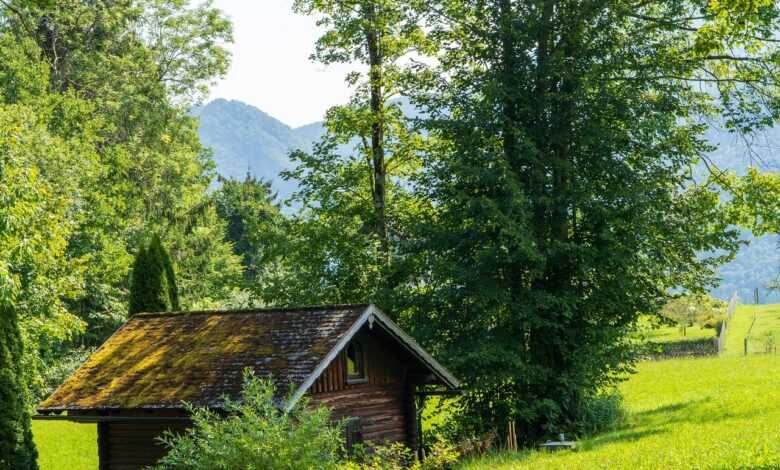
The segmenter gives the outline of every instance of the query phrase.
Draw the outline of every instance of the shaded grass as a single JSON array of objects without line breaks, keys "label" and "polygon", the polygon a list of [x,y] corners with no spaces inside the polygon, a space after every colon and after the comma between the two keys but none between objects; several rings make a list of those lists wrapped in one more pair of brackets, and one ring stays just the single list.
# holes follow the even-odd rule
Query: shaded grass
[{"label": "shaded grass", "polygon": [[780,356],[749,356],[740,357],[673,360],[641,363],[637,374],[621,387],[629,414],[627,423],[618,430],[583,440],[577,452],[550,453],[538,451],[503,454],[469,460],[460,466],[458,470],[515,469],[537,468],[554,469],[691,469],[780,468]]},{"label": "shaded grass", "polygon": [[39,456],[38,460],[41,470],[94,470],[98,468],[97,438],[97,427],[93,424],[79,424],[61,421],[33,421],[33,433]]}]

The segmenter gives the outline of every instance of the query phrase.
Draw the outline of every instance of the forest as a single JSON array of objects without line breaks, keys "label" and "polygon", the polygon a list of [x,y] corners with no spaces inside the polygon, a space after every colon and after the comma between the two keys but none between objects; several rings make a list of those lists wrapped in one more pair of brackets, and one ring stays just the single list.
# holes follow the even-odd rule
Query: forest
[{"label": "forest", "polygon": [[[352,99],[327,111],[324,137],[311,148],[291,152],[294,168],[283,173],[299,190],[281,201],[269,180],[218,178],[210,150],[201,145],[193,112],[230,65],[231,22],[208,0],[0,0],[0,470],[37,468],[29,420],[36,407],[134,312],[130,294],[134,258],[151,243],[166,247],[176,279],[176,301],[160,307],[184,311],[375,302],[461,379],[465,393],[456,411],[458,433],[474,436],[516,421],[520,444],[532,444],[556,429],[578,429],[591,403],[633,371],[643,351],[634,339],[639,323],[681,292],[704,293],[717,284],[715,269],[735,256],[743,229],[757,235],[777,233],[780,222],[780,176],[755,166],[742,175],[720,169],[706,157],[713,148],[705,133],[713,122],[737,136],[750,136],[773,126],[780,113],[779,6],[768,0],[296,0],[295,13],[316,17],[324,32],[312,49],[318,64],[351,64]],[[401,110],[401,96],[422,112],[412,118]]]}]

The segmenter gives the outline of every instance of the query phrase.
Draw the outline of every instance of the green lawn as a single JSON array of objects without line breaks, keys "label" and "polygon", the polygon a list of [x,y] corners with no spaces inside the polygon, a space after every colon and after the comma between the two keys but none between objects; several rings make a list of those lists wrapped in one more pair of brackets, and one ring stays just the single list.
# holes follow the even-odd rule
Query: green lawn
[{"label": "green lawn", "polygon": [[60,421],[33,421],[33,432],[39,455],[39,465],[42,470],[94,470],[98,468],[97,449],[97,441],[96,424],[77,424]]},{"label": "green lawn", "polygon": [[[757,349],[756,341],[760,341],[766,334],[777,333],[780,340],[780,304],[760,305],[747,304],[745,305],[738,305],[727,331],[724,355],[736,356],[744,354],[744,339],[750,330],[750,336],[756,340],[751,345],[751,349],[754,353]],[[755,317],[755,324],[752,323]]]},{"label": "green lawn", "polygon": [[761,469],[780,468],[780,355],[658,361],[639,364],[639,373],[621,387],[630,416],[621,429],[581,441],[579,451],[562,453],[528,452],[475,459],[464,463],[458,470],[501,470],[534,468],[555,469]]}]

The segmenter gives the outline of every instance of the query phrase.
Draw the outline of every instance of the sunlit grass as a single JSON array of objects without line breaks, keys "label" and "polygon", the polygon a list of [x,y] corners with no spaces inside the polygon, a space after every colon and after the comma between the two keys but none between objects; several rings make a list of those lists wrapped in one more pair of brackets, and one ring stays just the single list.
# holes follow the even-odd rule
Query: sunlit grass
[{"label": "sunlit grass", "polygon": [[94,470],[98,468],[97,438],[96,424],[78,424],[60,421],[33,421],[33,433],[39,456],[38,460],[41,470]]},{"label": "sunlit grass", "polygon": [[760,305],[744,304],[738,306],[732,319],[728,327],[724,354],[733,356],[744,355],[744,339],[749,333],[752,338],[760,339],[766,335],[774,333],[780,340],[780,304]]},{"label": "sunlit grass", "polygon": [[647,339],[654,342],[668,342],[689,340],[705,338],[711,338],[715,337],[716,333],[715,329],[711,328],[703,328],[697,325],[687,327],[684,331],[678,326],[663,326],[647,331]]},{"label": "sunlit grass", "polygon": [[462,464],[459,470],[514,469],[536,468],[553,469],[734,469],[741,468],[759,469],[780,468],[780,359],[777,355],[675,360],[647,362],[640,365],[639,373],[621,387],[629,413],[628,422],[621,429],[581,441],[577,452],[551,453],[535,451],[516,454],[505,454],[470,460]]}]

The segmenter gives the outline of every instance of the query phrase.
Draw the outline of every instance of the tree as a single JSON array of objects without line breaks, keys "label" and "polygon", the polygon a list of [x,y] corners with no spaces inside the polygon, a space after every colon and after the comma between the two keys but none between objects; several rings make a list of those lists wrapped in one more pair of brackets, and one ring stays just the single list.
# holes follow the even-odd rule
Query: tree
[{"label": "tree", "polygon": [[407,55],[426,50],[424,33],[403,1],[363,1],[299,0],[294,4],[298,12],[316,16],[327,31],[318,40],[313,58],[323,63],[358,63],[362,69],[348,75],[347,82],[355,87],[354,95],[348,104],[330,109],[326,117],[326,134],[311,152],[295,151],[290,157],[298,165],[284,177],[299,180],[300,191],[292,199],[303,207],[288,230],[293,248],[287,251],[293,256],[271,295],[288,303],[333,301],[342,302],[374,300],[390,306],[397,285],[405,279],[406,264],[399,256],[398,243],[407,236],[410,214],[424,210],[425,201],[417,200],[408,189],[409,178],[420,168],[419,151],[425,139],[414,127],[408,103],[400,98],[399,90],[404,78],[401,63]]},{"label": "tree", "polygon": [[248,173],[243,181],[232,179],[219,178],[220,187],[213,196],[217,212],[220,218],[226,221],[227,225],[226,239],[233,243],[233,252],[242,258],[245,278],[252,284],[263,281],[265,272],[274,269],[284,235],[282,231],[282,215],[270,182],[259,180]]},{"label": "tree", "polygon": [[[704,161],[709,147],[701,135],[713,119],[738,132],[749,132],[771,123],[778,112],[775,89],[777,10],[773,2],[700,4],[696,2],[604,0],[583,1],[448,0],[422,3],[431,37],[438,41],[438,56],[431,64],[416,64],[417,80],[408,92],[427,113],[425,120],[433,142],[418,189],[436,208],[435,216],[422,223],[418,239],[408,247],[429,262],[411,286],[418,305],[408,310],[408,325],[451,365],[473,392],[467,401],[470,414],[480,426],[495,427],[515,418],[529,440],[570,425],[587,396],[628,372],[634,354],[627,338],[639,315],[656,313],[673,288],[683,287],[697,293],[716,282],[713,268],[729,257],[737,245],[718,194],[728,189],[716,170],[705,181],[694,179],[692,168]],[[699,256],[723,248],[723,256]]]},{"label": "tree", "polygon": [[[97,346],[127,317],[128,271],[133,260],[132,252],[148,232],[159,233],[177,265],[181,304],[188,308],[207,302],[212,307],[230,299],[241,280],[241,266],[223,237],[225,226],[210,205],[209,188],[215,176],[211,154],[199,144],[196,120],[187,113],[190,106],[198,101],[215,78],[226,72],[229,57],[224,44],[232,39],[231,24],[207,1],[196,5],[180,0],[143,0],[100,2],[57,0],[49,2],[8,1],[0,3],[0,29],[6,34],[7,42],[18,54],[2,64],[14,70],[3,83],[10,99],[32,105],[54,135],[79,142],[79,154],[73,162],[70,197],[72,204],[68,217],[70,230],[65,258],[79,269],[72,271],[80,288],[62,296],[69,312],[77,314],[88,326],[79,343]],[[20,57],[35,67],[25,67]]]},{"label": "tree", "polygon": [[163,247],[159,236],[155,235],[147,246],[141,246],[136,256],[132,271],[132,281],[130,293],[130,300],[129,313],[156,312],[175,311],[180,309],[178,298],[178,293],[173,266],[170,256]]},{"label": "tree", "polygon": [[[21,334],[18,324],[18,317],[9,299],[3,298],[0,302],[0,470],[37,470],[37,452],[32,437],[27,388],[23,369],[23,347]],[[0,272],[3,282],[8,282],[7,272]]]},{"label": "tree", "polygon": [[[399,122],[396,116],[388,115],[388,100],[397,92],[399,60],[421,44],[422,31],[414,19],[410,19],[404,2],[396,0],[351,0],[346,2],[329,0],[297,0],[295,4],[297,11],[311,15],[316,14],[321,15],[319,25],[329,28],[317,42],[316,52],[311,56],[324,64],[359,62],[367,67],[367,80],[360,85],[350,110],[333,111],[329,117],[332,122],[329,128],[342,127],[341,131],[363,139],[363,152],[368,164],[371,186],[371,200],[373,204],[372,225],[382,255],[388,256],[389,247],[386,192],[388,163],[386,159],[387,139],[391,137],[391,127]],[[352,85],[359,83],[361,75],[356,73],[347,78]],[[359,117],[362,123],[357,122],[354,117]]]}]

